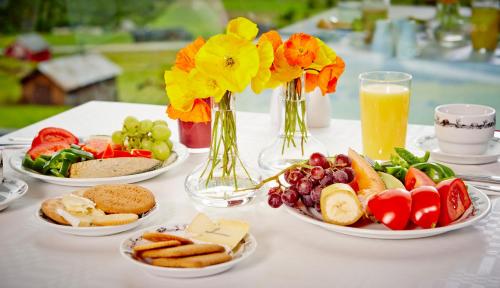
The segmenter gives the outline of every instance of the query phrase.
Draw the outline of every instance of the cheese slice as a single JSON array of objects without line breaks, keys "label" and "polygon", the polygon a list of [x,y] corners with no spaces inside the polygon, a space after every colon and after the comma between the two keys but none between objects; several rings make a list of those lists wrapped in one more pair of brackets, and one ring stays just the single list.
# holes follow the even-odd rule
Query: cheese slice
[{"label": "cheese slice", "polygon": [[231,251],[235,247],[236,247],[249,231],[249,224],[245,222],[237,220],[220,219],[216,224],[211,220],[205,214],[199,213],[188,227],[188,232],[194,234],[193,238],[201,241],[219,244],[228,246]]}]

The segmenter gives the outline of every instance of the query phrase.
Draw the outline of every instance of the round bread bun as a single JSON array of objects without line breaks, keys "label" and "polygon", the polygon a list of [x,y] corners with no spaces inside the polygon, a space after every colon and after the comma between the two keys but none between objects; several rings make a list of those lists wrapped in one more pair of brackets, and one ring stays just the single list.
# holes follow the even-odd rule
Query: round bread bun
[{"label": "round bread bun", "polygon": [[96,204],[96,208],[100,209],[108,214],[123,213],[132,213],[140,215],[152,209],[155,205],[155,198],[151,191],[141,186],[130,184],[119,184],[115,185],[98,185],[85,190],[83,196],[91,200]]}]

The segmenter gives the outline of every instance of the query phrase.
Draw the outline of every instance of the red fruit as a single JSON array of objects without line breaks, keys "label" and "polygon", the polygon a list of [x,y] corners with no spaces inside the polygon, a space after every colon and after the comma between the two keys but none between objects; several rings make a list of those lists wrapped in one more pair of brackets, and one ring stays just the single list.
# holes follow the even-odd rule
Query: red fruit
[{"label": "red fruit", "polygon": [[47,127],[39,131],[38,135],[33,139],[31,147],[35,147],[43,143],[52,142],[65,142],[69,144],[78,144],[79,142],[78,138],[70,132],[66,130],[61,128],[51,127]]},{"label": "red fruit", "polygon": [[114,150],[112,148],[111,144],[108,144],[106,148],[103,152],[100,158],[103,159],[110,158],[114,158]]},{"label": "red fruit", "polygon": [[440,196],[438,191],[435,187],[431,186],[422,186],[411,190],[411,197],[412,201],[411,218],[412,222],[416,225],[423,228],[433,228],[437,225],[440,215]]},{"label": "red fruit", "polygon": [[388,189],[390,190],[385,190],[371,197],[368,202],[368,208],[377,220],[392,230],[403,230],[406,226],[410,218],[412,202],[410,194],[408,191],[401,189]]},{"label": "red fruit", "polygon": [[410,191],[417,187],[424,186],[435,186],[435,185],[434,181],[423,172],[413,167],[410,167],[406,175],[405,180],[405,185],[406,189]]},{"label": "red fruit", "polygon": [[312,154],[311,155],[308,162],[308,164],[311,166],[320,166],[325,169],[329,168],[330,166],[330,164],[327,159],[323,154],[317,152]]},{"label": "red fruit", "polygon": [[446,226],[458,219],[471,205],[471,201],[468,193],[467,188],[462,180],[458,178],[451,178],[453,179],[448,179],[441,182],[436,186],[440,195],[441,209],[439,220],[438,222],[440,226]]},{"label": "red fruit", "polygon": [[301,171],[297,169],[293,169],[295,170],[287,170],[284,175],[285,179],[289,184],[294,185],[301,179],[302,179],[304,175],[303,175]]},{"label": "red fruit", "polygon": [[47,142],[41,143],[33,147],[29,150],[27,152],[28,155],[34,160],[41,155],[52,155],[57,152],[64,149],[69,148],[70,148],[70,144],[66,142],[62,141],[63,142]]}]

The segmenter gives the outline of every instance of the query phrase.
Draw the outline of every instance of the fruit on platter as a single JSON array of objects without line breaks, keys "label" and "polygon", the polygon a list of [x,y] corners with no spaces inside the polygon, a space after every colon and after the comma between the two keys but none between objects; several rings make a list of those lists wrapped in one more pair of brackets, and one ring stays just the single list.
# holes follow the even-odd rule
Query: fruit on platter
[{"label": "fruit on platter", "polygon": [[411,213],[411,219],[414,224],[422,228],[433,228],[437,226],[438,221],[440,217],[441,208],[440,197],[438,190],[433,186],[421,186],[416,188],[411,191],[412,204]]},{"label": "fruit on platter", "polygon": [[348,155],[352,160],[352,168],[356,174],[356,178],[357,184],[359,188],[358,195],[364,199],[369,199],[370,195],[374,195],[386,189],[386,187],[382,179],[367,161],[353,149],[349,149]]},{"label": "fruit on platter", "polygon": [[411,194],[407,191],[403,189],[388,189],[371,197],[368,201],[368,209],[375,218],[389,228],[393,230],[403,230],[407,226],[411,211],[412,204]]},{"label": "fruit on platter", "polygon": [[321,211],[324,221],[327,222],[340,225],[351,225],[358,221],[364,214],[362,206],[354,190],[349,185],[341,183],[336,183],[322,189],[320,202],[321,204]]},{"label": "fruit on platter", "polygon": [[417,187],[426,186],[435,186],[435,184],[433,180],[423,172],[419,170],[414,167],[410,167],[405,177],[405,186],[407,190],[411,190]]},{"label": "fruit on platter", "polygon": [[384,183],[387,189],[400,188],[405,188],[404,184],[395,177],[392,175],[382,172],[377,172]]},{"label": "fruit on platter", "polygon": [[457,178],[451,178],[453,179],[448,179],[441,182],[436,187],[439,193],[440,197],[440,202],[441,210],[439,220],[438,222],[440,226],[446,226],[460,218],[464,213],[472,204],[465,183],[461,179]]}]

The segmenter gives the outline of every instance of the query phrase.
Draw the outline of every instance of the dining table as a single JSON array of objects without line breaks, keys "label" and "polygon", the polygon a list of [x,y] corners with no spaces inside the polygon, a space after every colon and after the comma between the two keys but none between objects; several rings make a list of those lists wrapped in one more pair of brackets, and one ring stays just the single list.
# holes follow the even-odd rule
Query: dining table
[{"label": "dining table", "polygon": [[[55,185],[30,178],[13,170],[8,164],[9,158],[18,148],[1,147],[5,158],[4,177],[24,180],[29,186],[28,193],[0,213],[0,287],[200,287],[204,288],[239,287],[450,287],[500,287],[500,202],[498,196],[490,196],[492,206],[490,214],[472,226],[431,237],[401,240],[370,239],[339,234],[299,220],[282,207],[277,209],[270,207],[267,202],[267,191],[262,189],[251,203],[240,207],[222,208],[211,208],[198,205],[191,200],[184,188],[185,178],[195,167],[207,159],[208,153],[191,154],[183,164],[156,177],[137,183],[153,192],[160,209],[149,221],[130,231],[108,236],[88,237],[64,234],[42,225],[36,216],[43,200],[72,192],[82,188]],[[250,224],[250,231],[258,243],[256,251],[249,257],[226,272],[206,277],[185,279],[157,277],[139,269],[120,255],[119,248],[122,241],[138,231],[152,225],[189,223],[200,211],[212,218],[240,219]],[[0,143],[13,138],[33,138],[41,128],[51,126],[64,128],[83,138],[93,135],[110,135],[113,131],[121,129],[124,117],[132,115],[139,119],[164,120],[168,122],[174,142],[178,140],[177,122],[166,117],[165,106],[144,104],[92,101],[0,137]],[[258,169],[258,153],[279,132],[268,114],[236,111],[237,133],[240,156],[250,165]],[[332,119],[328,128],[309,129],[311,133],[326,145],[330,154],[346,153],[349,147],[361,151],[361,126],[359,120]],[[448,165],[458,173],[480,175],[500,175],[500,162],[481,165]],[[419,155],[425,153],[416,146],[416,138],[433,134],[433,126],[408,124],[406,148]]]}]

